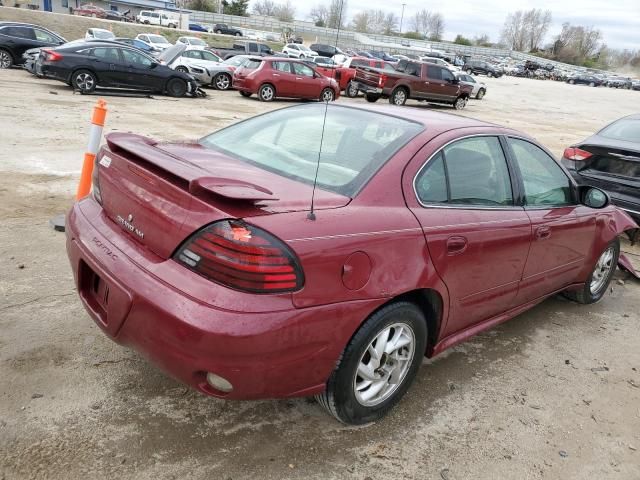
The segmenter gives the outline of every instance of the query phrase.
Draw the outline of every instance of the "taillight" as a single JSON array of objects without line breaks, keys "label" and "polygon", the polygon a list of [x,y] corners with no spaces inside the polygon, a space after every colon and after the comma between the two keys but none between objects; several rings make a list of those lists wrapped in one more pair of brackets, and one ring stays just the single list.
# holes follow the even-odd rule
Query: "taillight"
[{"label": "taillight", "polygon": [[63,57],[61,54],[52,50],[47,49],[43,49],[44,53],[45,52],[46,56],[45,60],[50,62],[57,61],[61,60]]},{"label": "taillight", "polygon": [[273,293],[299,290],[304,285],[304,276],[298,259],[289,247],[276,237],[256,227],[239,220],[223,220],[212,224],[197,232],[178,249],[173,258],[186,267],[206,278],[234,289],[255,293]]},{"label": "taillight", "polygon": [[[99,164],[98,157],[97,155],[94,161],[94,165],[92,175],[92,191],[94,199],[102,206],[102,200],[100,187],[99,180],[99,171],[100,167]],[[110,161],[107,156],[107,158],[105,161]],[[102,159],[106,159],[103,156]]]},{"label": "taillight", "polygon": [[387,78],[385,75],[380,75],[378,86],[381,88],[385,85]]},{"label": "taillight", "polygon": [[567,159],[577,161],[583,161],[587,159],[593,155],[589,152],[576,147],[570,147],[564,150],[563,156]]}]

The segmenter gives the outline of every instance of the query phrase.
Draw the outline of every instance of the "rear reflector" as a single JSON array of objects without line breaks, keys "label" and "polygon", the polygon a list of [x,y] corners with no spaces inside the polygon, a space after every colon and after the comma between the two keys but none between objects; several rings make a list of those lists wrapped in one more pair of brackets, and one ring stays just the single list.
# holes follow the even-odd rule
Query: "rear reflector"
[{"label": "rear reflector", "polygon": [[583,161],[587,159],[593,155],[589,152],[575,147],[570,147],[565,150],[563,156],[567,159],[577,161]]},{"label": "rear reflector", "polygon": [[295,255],[284,242],[256,227],[237,220],[224,220],[215,223],[197,232],[184,243],[173,256],[175,260],[191,270],[208,279],[238,290],[255,293],[273,293],[294,291],[302,288],[304,281],[302,269]]}]

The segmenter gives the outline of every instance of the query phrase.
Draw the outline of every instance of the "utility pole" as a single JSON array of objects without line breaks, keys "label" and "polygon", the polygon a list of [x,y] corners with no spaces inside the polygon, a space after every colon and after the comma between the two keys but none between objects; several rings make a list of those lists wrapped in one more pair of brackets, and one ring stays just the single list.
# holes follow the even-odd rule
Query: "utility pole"
[{"label": "utility pole", "polygon": [[402,30],[403,22],[404,12],[406,4],[407,3],[403,3],[402,6],[402,11],[401,16],[400,25],[399,29],[401,35],[402,34]]}]

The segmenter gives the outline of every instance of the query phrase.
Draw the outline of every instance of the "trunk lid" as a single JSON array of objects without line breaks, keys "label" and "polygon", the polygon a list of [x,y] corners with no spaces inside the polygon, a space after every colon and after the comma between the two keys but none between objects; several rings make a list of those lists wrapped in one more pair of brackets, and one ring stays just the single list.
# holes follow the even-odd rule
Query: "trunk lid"
[{"label": "trunk lid", "polygon": [[[197,144],[161,144],[147,138],[132,134],[114,133],[107,136],[107,145],[102,148],[98,156],[97,174],[104,213],[136,241],[162,258],[169,258],[178,246],[195,231],[212,222],[227,218],[245,218],[267,214],[310,210],[312,186],[272,173]],[[338,208],[347,205],[351,199],[338,194],[316,189],[315,209]]]},{"label": "trunk lid", "polygon": [[608,191],[615,203],[632,208],[640,205],[640,145],[634,142],[612,141],[594,135],[578,147],[593,154],[585,162],[576,162],[577,172],[592,184]]}]

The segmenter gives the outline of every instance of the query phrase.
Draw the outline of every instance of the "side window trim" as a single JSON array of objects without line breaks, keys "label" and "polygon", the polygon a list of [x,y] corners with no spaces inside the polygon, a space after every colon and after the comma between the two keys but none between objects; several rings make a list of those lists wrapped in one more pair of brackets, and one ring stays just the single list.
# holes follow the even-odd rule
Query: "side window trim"
[{"label": "side window trim", "polygon": [[[518,193],[519,205],[526,210],[540,210],[562,208],[578,205],[579,201],[576,197],[576,184],[573,178],[565,172],[561,165],[555,159],[552,154],[543,147],[533,142],[528,138],[512,134],[502,136],[504,143],[503,149],[506,147],[505,151],[508,156],[508,160],[518,180]],[[539,148],[557,164],[562,172],[569,182],[570,186],[571,204],[555,205],[525,205],[525,194],[523,177],[509,141],[512,138],[529,143]]]},{"label": "side window trim", "polygon": [[[498,133],[487,133],[485,134],[474,134],[461,137],[452,140],[444,144],[427,159],[417,171],[412,181],[413,194],[421,207],[425,208],[452,209],[477,210],[522,210],[523,206],[517,200],[521,194],[519,182],[521,182],[519,170],[515,170],[509,159],[510,150],[506,151],[505,147],[510,148],[504,136]],[[426,203],[421,200],[417,190],[417,182],[421,174],[432,162],[439,154],[442,154],[445,176],[447,192],[447,197],[450,198],[450,181],[444,149],[448,146],[458,141],[470,138],[477,138],[479,137],[493,137],[498,139],[505,159],[508,173],[512,190],[512,205],[502,205],[498,206],[484,205],[464,205],[444,203]]]}]

